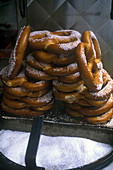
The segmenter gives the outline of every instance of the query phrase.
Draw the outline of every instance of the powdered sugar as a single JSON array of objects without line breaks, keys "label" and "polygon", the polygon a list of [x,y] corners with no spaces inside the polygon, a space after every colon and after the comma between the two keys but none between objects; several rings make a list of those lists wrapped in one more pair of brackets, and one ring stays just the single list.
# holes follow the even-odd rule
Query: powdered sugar
[{"label": "powdered sugar", "polygon": [[[36,162],[37,166],[43,167],[47,170],[61,170],[66,169],[75,168],[79,166],[82,166],[98,159],[108,153],[112,148],[113,147],[108,144],[106,144],[94,141],[89,139],[76,137],[63,137],[61,136],[57,137],[53,137],[42,135],[41,134],[38,150],[36,157]],[[7,157],[13,161],[17,163],[25,166],[25,155],[29,138],[30,134],[29,132],[21,132],[6,130],[1,130],[0,133],[0,151]]]}]

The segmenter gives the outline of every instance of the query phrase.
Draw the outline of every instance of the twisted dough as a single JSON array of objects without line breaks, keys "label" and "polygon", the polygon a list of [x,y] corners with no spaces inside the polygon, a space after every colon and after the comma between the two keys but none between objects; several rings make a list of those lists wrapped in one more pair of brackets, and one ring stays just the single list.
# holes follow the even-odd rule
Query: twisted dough
[{"label": "twisted dough", "polygon": [[72,53],[76,50],[75,49],[77,46],[81,41],[81,34],[79,32],[72,30],[62,30],[54,32],[44,31],[37,31],[30,33],[29,42],[30,47],[36,49],[42,49],[50,52],[57,53],[64,53],[69,54],[67,53]]},{"label": "twisted dough", "polygon": [[94,53],[93,51],[87,43],[83,43],[83,42],[79,44],[77,48],[77,57],[78,65],[81,76],[89,90],[94,92],[99,90],[101,89],[103,84],[102,73],[102,69],[96,69],[94,70],[93,66],[95,59]]},{"label": "twisted dough", "polygon": [[50,63],[54,64],[58,66],[62,66],[74,63],[76,61],[76,57],[75,54],[69,55],[63,54],[59,54],[51,53],[43,51],[38,51],[38,50],[34,52],[34,56],[36,59],[45,63]]},{"label": "twisted dough", "polygon": [[8,68],[8,77],[11,79],[13,79],[18,73],[20,69],[24,55],[27,45],[30,32],[30,27],[28,26],[24,26],[20,31],[20,33],[17,39],[14,49],[11,54],[9,61],[9,64],[7,70]]}]

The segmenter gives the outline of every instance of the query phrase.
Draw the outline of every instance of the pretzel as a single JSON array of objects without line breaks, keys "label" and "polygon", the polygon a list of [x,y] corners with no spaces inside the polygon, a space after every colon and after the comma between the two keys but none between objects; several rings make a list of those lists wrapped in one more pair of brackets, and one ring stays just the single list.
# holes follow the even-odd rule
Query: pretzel
[{"label": "pretzel", "polygon": [[15,92],[13,95],[12,92],[11,94],[12,90],[9,94],[5,89],[3,92],[4,95],[9,99],[18,99],[19,101],[20,97],[22,97],[27,96],[31,98],[35,98],[40,97],[47,93],[49,90],[49,88],[44,89],[39,91],[27,91],[27,93],[26,94],[21,96],[20,94],[19,97],[17,92],[16,94],[16,89],[17,90],[16,88],[15,91],[12,91]]},{"label": "pretzel", "polygon": [[103,75],[103,80],[104,84],[102,85],[104,85],[100,91],[96,92],[91,92],[85,91],[84,93],[87,98],[92,99],[99,100],[103,100],[109,97],[110,95],[113,91],[113,81],[110,76],[107,72],[106,70],[102,69]]},{"label": "pretzel", "polygon": [[29,107],[25,108],[16,109],[6,106],[2,101],[1,105],[2,109],[6,112],[12,115],[14,115],[21,116],[21,115],[29,117],[38,116],[39,116],[45,113],[46,112],[41,111],[43,112],[39,111],[41,112],[35,111],[34,110],[27,108]]},{"label": "pretzel", "polygon": [[85,120],[90,123],[94,124],[98,124],[105,123],[110,120],[113,114],[113,108],[110,109],[110,110],[103,114],[98,116],[90,117],[84,117]]},{"label": "pretzel", "polygon": [[68,109],[70,108],[66,108],[67,113],[72,116],[76,118],[81,117],[82,118],[89,123],[94,124],[100,124],[105,123],[109,120],[110,120],[113,114],[113,108],[110,109],[110,110],[103,114],[98,116],[88,117],[81,114],[77,112],[79,111]]},{"label": "pretzel", "polygon": [[9,60],[8,71],[8,77],[11,79],[13,79],[18,73],[20,69],[24,55],[27,45],[30,32],[30,27],[28,26],[23,26],[25,27],[21,28],[20,33],[17,39],[16,44],[13,51],[12,52]]},{"label": "pretzel", "polygon": [[80,72],[74,72],[76,73],[66,76],[58,76],[57,78],[58,80],[63,82],[66,83],[74,83],[80,81],[81,77],[80,79]]},{"label": "pretzel", "polygon": [[43,81],[45,80],[41,81],[38,81],[34,82],[26,81],[22,83],[21,87],[27,90],[32,91],[39,91],[44,89],[50,86],[52,84],[48,81]]},{"label": "pretzel", "polygon": [[63,67],[53,67],[55,66],[51,67],[48,67],[44,69],[45,72],[50,75],[57,76],[66,76],[74,73],[78,71],[78,67],[76,62],[74,63],[73,63]]},{"label": "pretzel", "polygon": [[26,97],[20,98],[20,101],[24,102],[31,106],[38,107],[44,106],[45,105],[50,102],[53,98],[52,91],[50,91],[48,92],[42,96],[38,98],[34,98]]},{"label": "pretzel", "polygon": [[91,106],[92,104],[83,98],[82,98],[78,100],[77,99],[76,104],[79,104],[81,106]]},{"label": "pretzel", "polygon": [[4,72],[1,77],[1,78],[3,82],[4,83],[8,86],[11,87],[15,87],[20,86],[24,83],[23,82],[27,81],[27,79],[23,71],[22,71],[13,79],[12,80],[8,78],[7,73],[8,72]]},{"label": "pretzel", "polygon": [[38,111],[47,111],[51,109],[54,105],[54,100],[51,101],[45,105],[41,107],[34,107],[30,106],[31,109]]},{"label": "pretzel", "polygon": [[20,97],[14,95],[9,93],[5,90],[3,90],[3,96],[4,96],[9,99],[13,100],[17,99],[17,101]]},{"label": "pretzel", "polygon": [[16,108],[14,109],[24,108],[28,106],[27,104],[16,100],[13,100],[6,98],[4,95],[2,100],[5,105],[9,107]]},{"label": "pretzel", "polygon": [[85,97],[86,100],[89,104],[90,102],[90,105],[98,107],[103,105],[108,101],[109,97],[106,97],[106,99],[100,100],[89,99]]},{"label": "pretzel", "polygon": [[79,69],[81,76],[89,90],[90,91],[94,91],[94,92],[99,90],[101,89],[103,84],[102,73],[102,69],[99,68],[94,70],[93,65],[95,60],[95,56],[96,57],[93,49],[86,43],[83,42],[81,43],[77,46],[77,61]]},{"label": "pretzel", "polygon": [[82,41],[86,43],[92,48],[94,48],[96,55],[96,59],[99,59],[101,63],[101,51],[98,40],[97,39],[95,35],[92,31],[85,31],[84,33],[83,31],[82,37]]},{"label": "pretzel", "polygon": [[105,104],[100,107],[90,107],[84,108],[86,107],[80,107],[78,110],[78,112],[86,116],[96,116],[104,113],[111,109],[113,106],[113,99],[112,94],[111,96],[107,102],[105,103],[107,104]]},{"label": "pretzel", "polygon": [[71,64],[75,62],[76,61],[76,57],[75,54],[73,55],[60,54],[56,54],[43,51],[38,51],[38,50],[34,52],[34,56],[36,59],[45,63],[52,63],[58,66],[61,66]]},{"label": "pretzel", "polygon": [[54,89],[54,96],[58,99],[60,100],[68,103],[72,103],[77,102],[75,101],[81,99],[81,97],[82,97],[80,93],[76,92],[66,93],[58,91]]},{"label": "pretzel", "polygon": [[62,30],[60,31],[53,32],[43,31],[37,31],[30,33],[29,42],[30,47],[36,49],[42,49],[50,52],[57,53],[71,53],[75,51],[75,49],[77,46],[81,41],[81,34],[78,32],[74,30]]},{"label": "pretzel", "polygon": [[56,77],[51,75],[46,74],[44,71],[39,70],[35,69],[28,65],[27,64],[25,72],[28,77],[29,75],[29,77],[34,79],[37,80],[51,80],[56,79]]},{"label": "pretzel", "polygon": [[54,88],[60,91],[65,92],[72,92],[78,90],[78,92],[80,88],[81,90],[81,86],[82,87],[84,82],[82,81],[81,81],[74,83],[68,84],[70,83],[64,83],[57,80],[53,80],[53,84]]},{"label": "pretzel", "polygon": [[13,94],[15,96],[22,97],[27,96],[28,91],[25,89],[21,87],[8,87],[7,85],[3,84],[3,89],[8,93],[12,95]]},{"label": "pretzel", "polygon": [[27,57],[27,64],[34,68],[44,70],[45,68],[49,68],[52,67],[51,64],[47,64],[42,62],[35,59],[32,54],[29,54]]}]

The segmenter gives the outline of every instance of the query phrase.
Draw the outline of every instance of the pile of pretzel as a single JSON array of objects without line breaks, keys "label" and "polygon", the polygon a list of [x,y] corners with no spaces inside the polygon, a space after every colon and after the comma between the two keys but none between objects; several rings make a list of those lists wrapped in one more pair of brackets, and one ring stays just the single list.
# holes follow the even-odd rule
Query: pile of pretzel
[{"label": "pile of pretzel", "polygon": [[64,102],[65,110],[66,108],[67,113],[75,117],[81,117],[87,121],[95,124],[99,123],[103,123],[107,121],[112,117],[113,111],[113,99],[112,95],[113,89],[113,81],[109,74],[103,69],[103,65],[101,61],[101,51],[96,37],[92,31],[85,31],[82,36],[78,31],[72,30],[61,30],[53,32],[47,31],[38,31],[30,32],[30,26],[24,26],[20,31],[19,35],[16,42],[14,49],[11,54],[9,61],[9,65],[2,69],[0,73],[1,78],[3,83],[3,97],[1,105],[3,110],[11,114],[17,115],[32,116],[36,116],[44,114],[54,106],[56,98]]}]

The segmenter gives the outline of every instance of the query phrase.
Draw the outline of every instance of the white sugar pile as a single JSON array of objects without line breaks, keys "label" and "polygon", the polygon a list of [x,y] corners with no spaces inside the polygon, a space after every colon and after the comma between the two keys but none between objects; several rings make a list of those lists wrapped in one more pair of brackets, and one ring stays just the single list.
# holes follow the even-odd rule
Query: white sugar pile
[{"label": "white sugar pile", "polygon": [[[37,166],[41,166],[46,168],[46,170],[60,170],[72,168],[84,165],[85,164],[92,162],[103,156],[107,153],[112,149],[112,146],[111,146],[107,144],[100,143],[87,139],[75,137],[50,137],[42,135],[41,134],[40,142],[36,159]],[[24,165],[25,165],[24,159],[28,141],[30,133],[12,131],[8,130],[1,130],[0,133],[0,151],[7,157],[11,160],[19,164]]]}]

